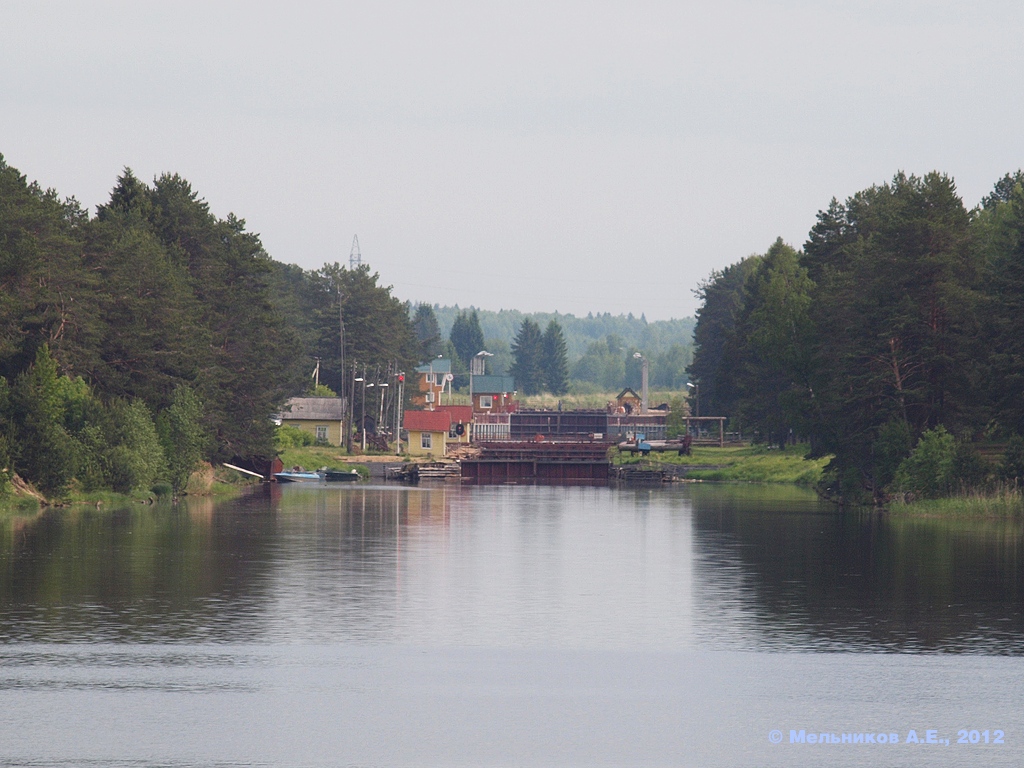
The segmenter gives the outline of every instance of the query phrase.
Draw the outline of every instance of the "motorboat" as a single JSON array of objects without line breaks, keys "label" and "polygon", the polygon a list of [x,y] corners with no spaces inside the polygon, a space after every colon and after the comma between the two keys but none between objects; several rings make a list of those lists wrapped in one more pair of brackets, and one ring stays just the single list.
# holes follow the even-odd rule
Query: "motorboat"
[{"label": "motorboat", "polygon": [[275,480],[279,482],[318,482],[322,480],[321,475],[317,472],[309,472],[300,467],[295,467],[291,470],[274,473]]}]

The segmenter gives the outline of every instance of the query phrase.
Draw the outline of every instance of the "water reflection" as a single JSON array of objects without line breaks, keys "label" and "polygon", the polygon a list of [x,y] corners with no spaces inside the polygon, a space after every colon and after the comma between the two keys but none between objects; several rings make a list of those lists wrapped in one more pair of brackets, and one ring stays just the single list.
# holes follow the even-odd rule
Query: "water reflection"
[{"label": "water reflection", "polygon": [[693,489],[695,544],[701,594],[699,614],[715,628],[715,643],[783,649],[831,650],[938,651],[1018,654],[1024,652],[1024,523],[1019,519],[984,520],[908,518],[861,510],[839,512],[810,498],[802,499],[768,496],[760,489]]},{"label": "water reflection", "polygon": [[709,486],[633,489],[533,487],[464,487],[448,484],[422,488],[291,486],[216,505],[200,498],[178,506],[59,510],[0,519],[0,639],[8,641],[384,644],[494,647],[940,651],[1016,654],[1024,653],[1024,525],[1019,521],[898,520],[872,513],[840,513],[793,489]]}]

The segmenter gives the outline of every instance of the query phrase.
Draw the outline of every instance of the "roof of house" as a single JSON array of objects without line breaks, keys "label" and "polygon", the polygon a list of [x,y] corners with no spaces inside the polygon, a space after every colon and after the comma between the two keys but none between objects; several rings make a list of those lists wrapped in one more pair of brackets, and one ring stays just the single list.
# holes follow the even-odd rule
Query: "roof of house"
[{"label": "roof of house", "polygon": [[446,374],[451,372],[451,359],[435,359],[427,364],[416,367],[416,373],[444,373]]},{"label": "roof of house", "polygon": [[439,410],[435,411],[413,411],[409,410],[404,412],[404,428],[408,430],[428,432],[449,432],[451,424],[451,415],[446,411]]},{"label": "roof of house", "polygon": [[628,387],[626,387],[616,396],[616,400],[620,400],[628,394],[632,397],[637,399],[641,399],[639,395],[635,391]]},{"label": "roof of house", "polygon": [[515,389],[515,384],[513,376],[483,375],[474,375],[472,379],[472,388],[474,394],[493,394],[512,393]]},{"label": "roof of house", "polygon": [[472,406],[466,405],[438,405],[436,410],[442,410],[450,414],[451,419],[451,423],[455,424],[460,423],[467,424],[471,422],[473,418],[473,410]]},{"label": "roof of house", "polygon": [[344,398],[307,397],[296,397],[288,400],[280,414],[282,419],[291,420],[341,421],[345,416]]}]

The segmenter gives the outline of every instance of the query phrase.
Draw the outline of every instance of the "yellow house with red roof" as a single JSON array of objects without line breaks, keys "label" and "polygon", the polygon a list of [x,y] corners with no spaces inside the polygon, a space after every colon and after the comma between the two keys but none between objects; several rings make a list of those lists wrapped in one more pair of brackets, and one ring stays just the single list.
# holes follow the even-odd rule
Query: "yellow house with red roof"
[{"label": "yellow house with red roof", "polygon": [[404,411],[403,425],[408,434],[408,453],[412,456],[430,456],[436,458],[441,458],[445,456],[448,437],[452,424],[450,412],[441,410],[435,411]]}]

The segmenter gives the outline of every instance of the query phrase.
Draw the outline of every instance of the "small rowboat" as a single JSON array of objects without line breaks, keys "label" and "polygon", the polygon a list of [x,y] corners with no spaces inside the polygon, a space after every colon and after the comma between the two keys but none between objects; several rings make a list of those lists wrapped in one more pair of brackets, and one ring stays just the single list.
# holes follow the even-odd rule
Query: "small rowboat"
[{"label": "small rowboat", "polygon": [[361,479],[359,474],[354,468],[348,471],[333,468],[321,470],[321,474],[324,481],[329,482],[352,482]]}]

